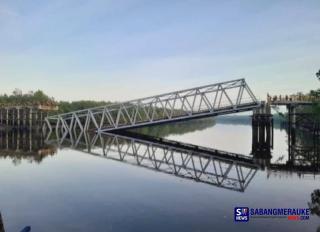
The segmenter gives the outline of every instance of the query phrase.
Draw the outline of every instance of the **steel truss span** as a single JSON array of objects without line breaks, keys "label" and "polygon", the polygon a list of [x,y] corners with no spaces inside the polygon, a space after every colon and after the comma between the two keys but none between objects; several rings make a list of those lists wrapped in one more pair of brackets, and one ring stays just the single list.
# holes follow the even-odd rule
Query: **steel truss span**
[{"label": "steel truss span", "polygon": [[244,79],[239,79],[195,88],[178,91],[150,97],[114,104],[67,113],[53,116],[47,117],[45,121],[45,126],[51,131],[54,127],[58,130],[68,131],[69,133],[73,130],[89,131],[90,130],[102,132],[143,126],[197,118],[213,116],[251,110],[260,107],[260,103],[256,98],[252,92]]},{"label": "steel truss span", "polygon": [[[91,135],[81,131],[80,134],[76,136],[65,133],[55,141],[47,139],[47,143],[56,143],[60,148],[67,147],[97,156],[118,161],[125,163],[176,176],[181,178],[188,179],[207,184],[235,191],[244,192],[247,187],[255,175],[259,167],[247,156],[230,153],[213,149],[205,148],[210,154],[209,155],[204,152],[196,152],[190,148],[194,145],[188,145],[190,149],[176,146],[177,142],[168,140],[167,139],[165,144],[160,141],[149,141],[138,138],[116,134],[107,133]],[[48,137],[53,138],[50,134]],[[183,147],[187,147],[185,143]],[[242,157],[241,161],[238,160]],[[172,145],[167,144],[172,143]]]}]

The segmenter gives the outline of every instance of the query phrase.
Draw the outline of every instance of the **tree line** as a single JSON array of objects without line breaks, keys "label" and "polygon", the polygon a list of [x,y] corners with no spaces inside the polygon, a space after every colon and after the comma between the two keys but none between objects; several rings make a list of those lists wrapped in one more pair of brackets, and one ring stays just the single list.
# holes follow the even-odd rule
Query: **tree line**
[{"label": "tree line", "polygon": [[106,105],[107,104],[111,104],[111,102],[101,101],[88,101],[90,100],[74,101],[70,102],[66,101],[57,101],[52,97],[50,97],[41,90],[34,91],[29,91],[28,93],[24,93],[19,89],[15,89],[10,95],[6,94],[0,95],[0,107],[20,106],[25,107],[35,107],[40,105],[53,106],[58,106],[58,110],[53,113],[64,113],[89,108]]},{"label": "tree line", "polygon": [[[320,121],[320,101],[318,100],[314,106],[313,108],[313,112],[315,115],[316,120],[319,121]],[[311,90],[310,93],[312,96],[316,96],[319,100],[320,96],[320,88],[319,88],[315,90]],[[319,70],[316,74],[317,79],[320,81],[320,68]]]},{"label": "tree line", "polygon": [[[27,93],[22,93],[21,89],[15,89],[10,95],[4,94],[0,96],[0,107],[9,106],[35,106],[39,105],[58,106],[58,113],[63,113],[75,111],[84,109],[112,104],[112,102],[108,101],[96,101],[84,100],[68,102],[69,101],[55,101],[53,97],[50,97],[41,90],[34,91],[36,92],[31,91]],[[312,110],[316,117],[320,117],[320,101],[318,100],[316,101]],[[320,88],[311,91],[307,95],[317,97],[315,98],[320,99]],[[320,69],[316,74],[317,79],[320,81]]]},{"label": "tree line", "polygon": [[[312,90],[310,90],[310,91],[307,95],[311,96],[315,98],[314,103],[311,107],[305,106],[300,106],[297,110],[302,113],[310,113],[311,117],[312,117],[314,122],[316,122],[320,123],[320,88]],[[320,69],[316,74],[316,78],[320,81]]]},{"label": "tree line", "polygon": [[27,93],[23,94],[21,90],[20,89],[16,89],[11,93],[13,94],[8,95],[6,94],[0,95],[0,106],[27,106],[48,105],[55,105],[56,103],[53,98],[50,97],[40,90],[35,91],[35,92],[31,91]]}]

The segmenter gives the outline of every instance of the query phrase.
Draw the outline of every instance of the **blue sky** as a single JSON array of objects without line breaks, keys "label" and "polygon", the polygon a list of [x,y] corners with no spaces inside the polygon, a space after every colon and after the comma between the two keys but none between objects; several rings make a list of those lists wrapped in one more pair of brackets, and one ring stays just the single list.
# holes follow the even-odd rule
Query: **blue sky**
[{"label": "blue sky", "polygon": [[125,100],[154,94],[243,77],[247,80],[255,94],[263,100],[267,92],[285,94],[320,87],[320,83],[316,81],[315,74],[320,67],[320,1],[229,1],[183,0],[179,1],[169,0],[156,1],[120,0],[29,0],[0,0],[0,93],[10,92],[17,87],[24,91],[40,89],[59,100],[93,99],[98,100]]}]

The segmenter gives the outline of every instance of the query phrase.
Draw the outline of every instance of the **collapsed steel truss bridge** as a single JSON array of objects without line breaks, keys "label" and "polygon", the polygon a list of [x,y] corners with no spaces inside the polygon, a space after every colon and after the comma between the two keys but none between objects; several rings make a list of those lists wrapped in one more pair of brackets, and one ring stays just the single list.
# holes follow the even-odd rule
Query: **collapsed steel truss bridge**
[{"label": "collapsed steel truss bridge", "polygon": [[114,104],[98,107],[47,117],[45,125],[51,132],[53,128],[64,133],[70,133],[74,130],[103,132],[131,128],[176,121],[234,113],[244,111],[248,111],[260,107],[260,103],[256,98],[252,92],[244,79],[235,80],[183,90],[145,98]]},{"label": "collapsed steel truss bridge", "polygon": [[235,191],[244,192],[258,170],[259,166],[253,162],[251,158],[247,156],[223,151],[191,145],[163,139],[159,139],[147,140],[126,135],[106,133],[90,134],[83,132],[75,136],[72,131],[72,136],[65,134],[61,137],[51,140],[46,141],[51,144],[57,144],[61,148],[66,147],[81,151],[89,154],[138,166],[163,173],[170,174],[178,177],[212,185]]}]

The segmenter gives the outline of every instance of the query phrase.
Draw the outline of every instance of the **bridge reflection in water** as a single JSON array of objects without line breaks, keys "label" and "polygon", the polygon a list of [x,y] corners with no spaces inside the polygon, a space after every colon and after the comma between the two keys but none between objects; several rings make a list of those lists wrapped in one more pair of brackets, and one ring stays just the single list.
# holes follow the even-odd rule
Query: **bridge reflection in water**
[{"label": "bridge reflection in water", "polygon": [[[250,157],[242,155],[201,147],[158,138],[139,135],[135,134],[136,138],[131,134],[113,134],[109,133],[97,134],[81,133],[75,137],[64,136],[55,140],[59,144],[60,148],[68,147],[97,156],[122,162],[146,168],[152,170],[173,175],[182,178],[241,192],[245,190],[255,175],[258,169],[258,165],[254,163]],[[48,143],[55,143],[51,139]]]},{"label": "bridge reflection in water", "polygon": [[[244,192],[256,174],[260,170],[267,170],[267,177],[297,174],[301,178],[312,176],[316,177],[320,172],[320,144],[319,137],[304,134],[293,128],[287,130],[288,136],[288,154],[278,157],[272,153],[273,145],[273,135],[267,123],[252,124],[252,154],[244,155],[168,140],[130,132],[119,132],[115,134],[108,133],[92,134],[76,131],[72,133],[49,133],[44,140],[43,135],[25,131],[0,132],[0,157],[9,158],[17,165],[24,159],[40,163],[46,156],[55,154],[57,148],[70,148],[97,156],[135,165],[159,172],[170,174],[174,176],[240,192]],[[187,125],[182,123],[176,129],[180,130]],[[207,123],[212,127],[212,121],[200,123]],[[174,133],[174,131],[167,131],[167,134]]]},{"label": "bridge reflection in water", "polygon": [[[106,133],[91,134],[83,132],[75,133],[54,134],[54,138],[52,140],[52,133],[48,135],[48,144],[56,144],[61,148],[67,147],[93,155],[126,163],[146,168],[152,170],[173,175],[179,177],[196,181],[235,191],[244,192],[256,174],[258,170],[266,170],[268,178],[275,175],[278,176],[296,173],[300,177],[312,176],[315,177],[320,173],[320,144],[319,137],[313,137],[312,143],[310,143],[310,138],[306,138],[307,142],[302,139],[305,135],[296,136],[296,130],[288,130],[288,155],[286,160],[283,155],[282,159],[271,162],[272,158],[273,136],[266,135],[262,140],[260,133],[253,132],[252,149],[251,154],[245,155],[228,152],[179,142],[130,132]],[[252,130],[256,130],[255,126]],[[255,138],[257,135],[259,139]]]}]

